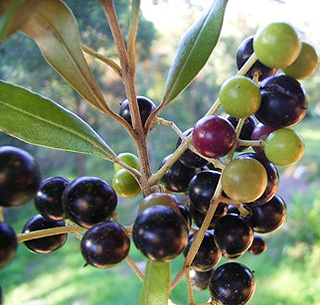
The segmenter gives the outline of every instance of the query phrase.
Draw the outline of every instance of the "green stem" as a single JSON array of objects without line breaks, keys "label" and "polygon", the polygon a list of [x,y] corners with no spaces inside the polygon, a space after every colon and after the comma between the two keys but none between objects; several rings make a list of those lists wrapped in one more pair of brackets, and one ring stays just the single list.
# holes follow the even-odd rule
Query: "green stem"
[{"label": "green stem", "polygon": [[148,260],[147,263],[144,279],[139,301],[139,305],[168,305],[169,294],[170,278],[171,274],[170,267],[170,262],[159,262]]},{"label": "green stem", "polygon": [[4,216],[3,211],[3,207],[0,206],[0,222],[4,222]]}]

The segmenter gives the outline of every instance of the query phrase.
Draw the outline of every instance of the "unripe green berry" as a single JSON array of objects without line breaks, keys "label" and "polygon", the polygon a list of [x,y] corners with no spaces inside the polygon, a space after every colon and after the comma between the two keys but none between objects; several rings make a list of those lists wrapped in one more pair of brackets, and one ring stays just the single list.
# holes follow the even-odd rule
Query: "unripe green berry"
[{"label": "unripe green berry", "polygon": [[124,169],[122,169],[115,173],[115,174],[112,181],[112,186],[117,194],[120,197],[128,199],[136,197],[140,192],[141,190],[139,184],[131,174],[131,173]]},{"label": "unripe green berry", "polygon": [[[140,169],[139,160],[137,156],[131,153],[127,152],[123,153],[119,153],[118,157],[122,162],[135,169],[139,171]],[[114,163],[114,171],[117,172],[123,168],[121,165]]]}]

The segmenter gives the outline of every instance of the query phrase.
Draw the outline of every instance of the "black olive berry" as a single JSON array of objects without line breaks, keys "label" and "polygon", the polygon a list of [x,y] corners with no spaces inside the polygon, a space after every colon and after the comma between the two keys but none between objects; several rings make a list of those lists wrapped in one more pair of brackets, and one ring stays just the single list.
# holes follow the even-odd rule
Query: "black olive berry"
[{"label": "black olive berry", "polygon": [[[139,108],[142,125],[143,127],[150,114],[156,107],[154,103],[149,99],[147,97],[141,96],[137,96],[138,108]],[[119,115],[122,117],[132,126],[131,114],[130,113],[128,100],[127,99],[121,103]]]},{"label": "black olive berry", "polygon": [[280,196],[276,195],[270,200],[266,203],[262,205],[256,206],[252,206],[246,205],[246,208],[250,211],[250,215],[247,218],[253,228],[254,231],[260,233],[269,233],[274,231],[278,229],[284,222],[286,218],[286,204]]},{"label": "black olive berry", "polygon": [[[214,229],[218,220],[223,216],[227,214],[228,205],[227,205],[223,203],[219,203],[217,208],[212,218],[209,226],[208,229]],[[190,207],[190,211],[192,216],[192,218],[195,224],[200,228],[206,216],[206,213],[204,213],[200,212],[191,205]]]},{"label": "black olive berry", "polygon": [[203,213],[206,213],[208,209],[216,188],[220,179],[221,173],[214,171],[208,170],[210,171],[203,171],[194,176],[189,183],[188,192],[191,202],[191,204],[194,208]]},{"label": "black olive berry", "polygon": [[[240,45],[237,51],[236,56],[236,60],[238,69],[240,70],[241,68],[253,53],[253,36],[246,38]],[[257,60],[254,64],[248,71],[246,74],[246,76],[252,79],[256,70],[259,74],[259,81],[261,81],[266,78],[273,75],[277,72],[277,68],[271,68],[264,65],[259,61]]]},{"label": "black olive berry", "polygon": [[261,254],[267,250],[267,245],[265,241],[261,236],[255,235],[252,243],[249,249],[248,248],[248,252],[254,255],[256,255]]},{"label": "black olive berry", "polygon": [[[201,244],[191,264],[191,269],[198,271],[206,271],[210,270],[217,265],[220,260],[222,255],[220,250],[217,247],[215,243],[213,234],[207,231],[204,236]],[[184,252],[184,256],[186,257],[188,253],[194,238],[194,234],[190,234],[189,241],[187,247]]]},{"label": "black olive berry", "polygon": [[41,182],[41,177],[38,165],[32,156],[27,152],[19,148],[8,146],[2,146],[0,149],[0,174],[1,178],[0,183],[0,192],[1,196],[0,205],[6,207],[19,206],[31,200],[38,190]]},{"label": "black olive berry", "polygon": [[179,255],[185,248],[188,242],[188,233],[187,224],[183,216],[175,210],[170,207],[159,205],[149,207],[142,211],[140,215],[135,220],[133,228],[133,240],[137,248],[147,257],[152,260],[159,261],[168,261]]},{"label": "black olive berry", "polygon": [[253,295],[255,287],[255,283],[253,273],[247,267],[242,264],[235,262],[230,262],[222,265],[215,269],[210,280],[209,285],[209,290],[210,294],[213,299],[222,303],[226,305],[242,305],[247,303]]},{"label": "black olive berry", "polygon": [[222,252],[224,256],[229,258],[233,258],[237,257],[245,251],[251,246],[254,237],[254,233],[252,229],[244,218],[238,215],[234,214],[228,214],[219,219],[216,225],[214,233],[214,238],[217,245]]},{"label": "black olive berry", "polygon": [[[67,234],[61,234],[25,241],[24,243],[27,247],[29,249],[33,252],[41,254],[46,254],[51,253],[57,250],[62,247],[65,243],[67,239]],[[34,216],[25,224],[23,228],[22,233],[28,233],[34,231],[65,226],[65,223],[62,221],[55,221],[51,219],[43,217],[43,216],[39,214]]]},{"label": "black olive berry", "polygon": [[210,270],[201,272],[199,272],[194,270],[190,270],[190,276],[191,280],[192,288],[196,290],[204,290],[208,288],[210,279],[212,275],[213,271],[213,269]]},{"label": "black olive berry", "polygon": [[271,200],[276,193],[278,189],[279,181],[279,174],[277,169],[276,166],[264,157],[256,153],[243,153],[245,154],[241,154],[236,157],[238,159],[247,158],[251,158],[256,160],[260,162],[264,167],[266,171],[267,175],[267,186],[264,192],[258,199],[251,203],[248,203],[248,206],[259,205],[263,204]]},{"label": "black olive berry", "polygon": [[[256,124],[253,118],[250,116],[245,119],[243,126],[240,133],[239,138],[242,140],[250,140],[251,138],[252,133],[256,125]],[[227,120],[231,122],[231,123],[236,129],[239,119],[235,118],[231,116],[226,116]],[[250,148],[250,146],[238,146],[236,149],[237,152],[241,152],[246,150]]]},{"label": "black olive berry", "polygon": [[259,85],[262,97],[261,104],[258,110],[255,114],[256,118],[262,123],[269,126],[277,128],[286,127],[290,127],[300,122],[306,114],[308,103],[306,94],[299,82],[290,76],[282,75],[276,75],[266,79]]},{"label": "black olive berry", "polygon": [[34,196],[34,201],[36,209],[45,217],[55,220],[62,220],[66,217],[65,213],[63,209],[62,200],[62,196],[63,192],[70,182],[66,179],[61,177],[52,177],[45,180],[41,183],[40,188],[35,197]]},{"label": "black olive berry", "polygon": [[[190,150],[191,149],[187,149],[181,156],[179,159],[179,161],[183,163],[185,166],[193,168],[200,168],[207,165],[209,162]],[[187,130],[182,134],[186,137],[190,135],[193,130],[193,128],[191,128]],[[177,142],[176,147],[177,148],[179,147],[182,141],[180,137]]]},{"label": "black olive berry", "polygon": [[117,205],[117,197],[115,191],[109,184],[98,178],[94,177],[79,177],[70,183],[63,192],[62,200],[64,210],[68,218],[82,227],[89,228],[110,218]]},{"label": "black olive berry", "polygon": [[189,208],[183,205],[179,204],[179,206],[178,204],[179,210],[181,214],[184,218],[186,221],[188,230],[192,229],[191,228],[192,222],[192,218],[191,213]]},{"label": "black olive berry", "polygon": [[0,269],[4,268],[4,267],[10,263],[10,262],[14,257],[16,253],[18,242],[17,244],[17,239],[15,231],[6,223],[2,222],[0,222]]},{"label": "black olive berry", "polygon": [[130,247],[130,240],[123,226],[118,223],[110,221],[106,221],[98,224],[89,229],[84,235],[81,241],[81,251],[83,256],[87,263],[95,267],[100,268],[109,268],[121,262],[128,255]]},{"label": "black olive berry", "polygon": [[229,205],[228,207],[227,214],[235,214],[240,216],[241,214],[241,213],[235,206]]},{"label": "black olive berry", "polygon": [[[185,192],[189,189],[188,188],[189,183],[193,176],[197,173],[197,169],[187,167],[184,165],[178,160],[172,165],[161,179],[161,181],[167,190],[174,192]],[[166,157],[165,157],[162,162],[160,166],[160,169],[164,163],[172,156],[170,155]]]}]

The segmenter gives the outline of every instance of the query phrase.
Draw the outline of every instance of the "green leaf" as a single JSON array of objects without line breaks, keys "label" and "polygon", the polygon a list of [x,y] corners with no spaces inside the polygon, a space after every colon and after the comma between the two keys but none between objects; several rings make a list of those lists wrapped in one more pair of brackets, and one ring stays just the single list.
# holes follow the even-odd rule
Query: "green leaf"
[{"label": "green leaf", "polygon": [[10,135],[32,144],[59,149],[95,155],[105,159],[113,160],[117,157],[114,153],[98,134],[85,122],[73,113],[54,102],[38,94],[32,92],[22,87],[2,81],[0,79],[0,130]]},{"label": "green leaf", "polygon": [[211,7],[186,33],[179,44],[176,55],[168,76],[161,105],[166,106],[179,95],[195,77],[203,67],[205,65],[218,41],[222,27],[225,9],[228,0],[216,0]]},{"label": "green leaf", "polygon": [[0,2],[0,44],[7,38],[11,35],[18,30],[18,29],[29,17],[32,11],[41,0],[7,0]]},{"label": "green leaf", "polygon": [[65,78],[65,80],[69,83],[86,99],[98,108],[108,112],[110,111],[105,102],[99,87],[85,59],[81,46],[77,22],[74,16],[67,6],[61,0],[42,0],[25,23],[21,25],[20,30],[33,39],[37,44],[43,55],[52,67]]},{"label": "green leaf", "polygon": [[147,262],[144,279],[139,301],[139,305],[167,305],[169,297],[170,275],[170,262],[159,262],[148,260]]}]

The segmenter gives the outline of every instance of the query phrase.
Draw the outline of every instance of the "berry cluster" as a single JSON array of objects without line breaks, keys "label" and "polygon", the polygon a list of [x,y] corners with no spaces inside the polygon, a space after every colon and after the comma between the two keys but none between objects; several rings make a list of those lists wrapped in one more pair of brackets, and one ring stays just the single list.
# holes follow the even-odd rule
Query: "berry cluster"
[{"label": "berry cluster", "polygon": [[[252,254],[262,254],[268,246],[259,234],[274,232],[284,223],[286,216],[286,205],[277,192],[279,181],[277,166],[289,166],[299,161],[304,150],[302,139],[291,127],[300,122],[307,112],[307,95],[297,79],[303,79],[312,75],[317,70],[318,60],[315,50],[307,42],[301,42],[297,31],[286,23],[274,23],[260,29],[254,37],[250,37],[243,42],[237,52],[237,64],[240,69],[256,56],[258,60],[242,74],[226,80],[220,90],[218,104],[227,113],[226,117],[210,112],[196,123],[193,127],[180,134],[176,147],[188,146],[179,156],[175,153],[164,158],[160,166],[160,170],[173,160],[172,164],[159,179],[161,184],[152,186],[154,193],[147,194],[140,204],[138,214],[130,231],[117,222],[115,212],[118,196],[125,198],[135,198],[141,191],[141,181],[131,173],[140,170],[139,158],[130,153],[118,154],[118,160],[130,167],[132,171],[115,164],[112,186],[97,177],[79,177],[71,182],[61,177],[52,177],[41,182],[39,167],[31,156],[21,149],[5,146],[0,148],[0,205],[4,207],[19,206],[34,198],[35,205],[40,214],[33,217],[26,223],[22,231],[23,236],[35,231],[52,232],[23,241],[31,251],[42,254],[51,253],[63,246],[67,238],[66,228],[71,227],[86,231],[81,238],[81,251],[86,263],[98,268],[109,268],[119,263],[127,257],[130,247],[130,233],[136,247],[150,260],[160,262],[170,261],[182,253],[185,257],[185,269],[194,289],[202,290],[209,288],[212,299],[220,304],[246,304],[253,295],[255,284],[253,273],[248,267],[233,261],[217,266],[222,256],[233,260],[248,252]],[[0,221],[0,268],[5,267],[15,255],[18,239],[13,229],[6,223]],[[142,127],[156,107],[152,101],[139,95],[137,99]],[[132,126],[129,104],[127,100],[121,104],[119,115]],[[244,152],[252,147],[254,152]],[[275,74],[282,68],[283,74]],[[235,151],[240,153],[234,158]],[[174,195],[167,192],[181,193]]]}]

